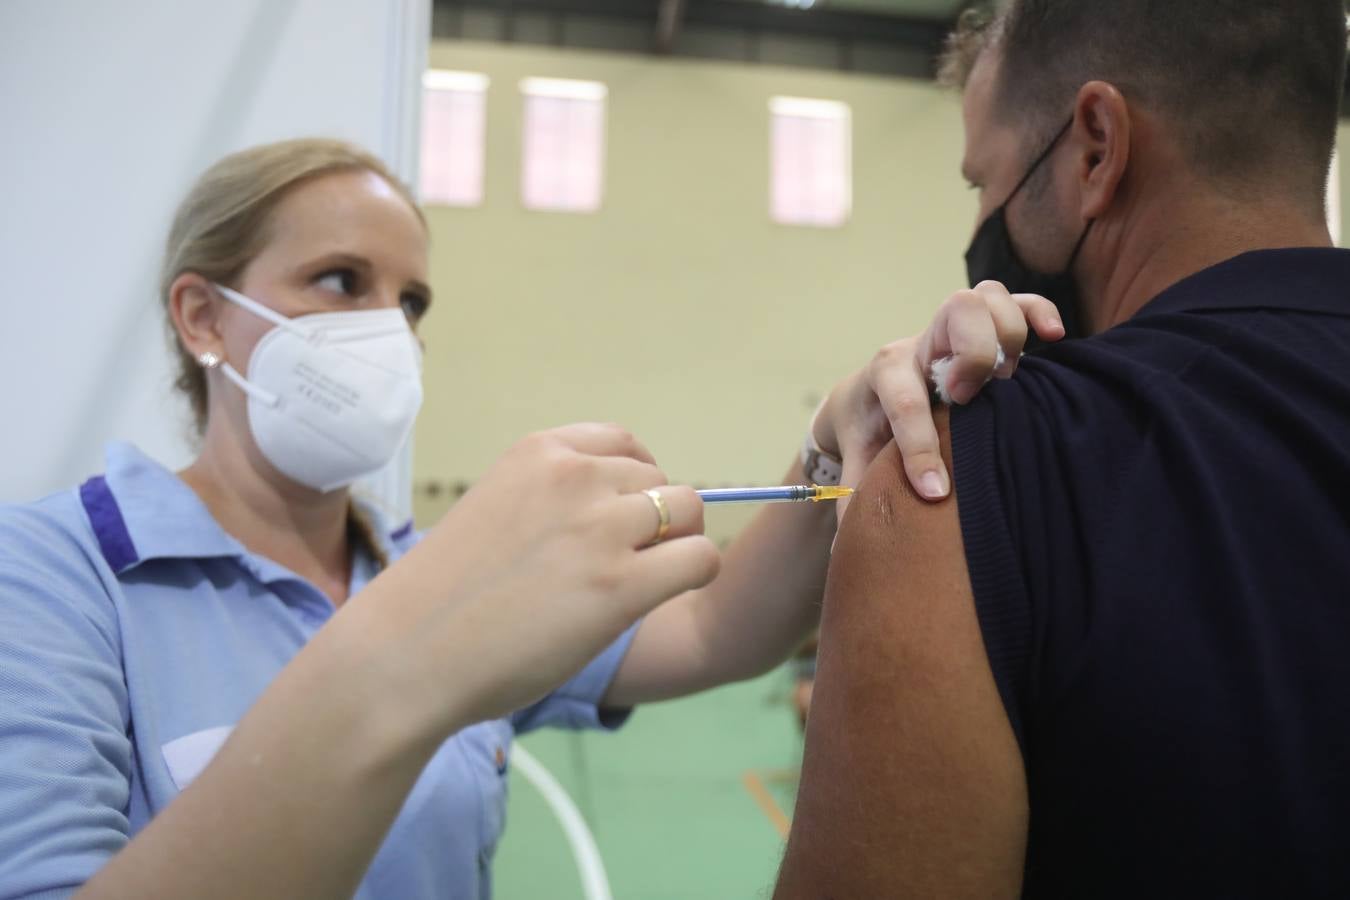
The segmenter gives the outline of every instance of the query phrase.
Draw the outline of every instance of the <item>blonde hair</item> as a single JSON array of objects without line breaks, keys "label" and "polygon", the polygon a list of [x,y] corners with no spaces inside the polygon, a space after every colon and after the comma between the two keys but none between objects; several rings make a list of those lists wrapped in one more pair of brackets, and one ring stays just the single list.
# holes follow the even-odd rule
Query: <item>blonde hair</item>
[{"label": "blonde hair", "polygon": [[270,241],[270,219],[284,195],[302,183],[327,174],[361,169],[379,176],[402,195],[425,225],[425,220],[411,192],[377,157],[354,145],[334,139],[304,138],[262,145],[228,155],[203,172],[176,211],[168,237],[158,287],[179,360],[179,373],[174,385],[188,396],[198,432],[204,431],[207,415],[207,388],[205,374],[179,338],[168,313],[171,285],[182,273],[195,272],[210,281],[234,287],[246,267]]}]

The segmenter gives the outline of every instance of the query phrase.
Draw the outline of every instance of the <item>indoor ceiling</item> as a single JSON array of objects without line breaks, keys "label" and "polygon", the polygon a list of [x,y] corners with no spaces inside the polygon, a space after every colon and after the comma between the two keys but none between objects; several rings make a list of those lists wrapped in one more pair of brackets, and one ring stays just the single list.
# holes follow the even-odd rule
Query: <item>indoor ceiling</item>
[{"label": "indoor ceiling", "polygon": [[961,10],[978,0],[433,0],[433,29],[439,37],[534,42],[561,46],[722,59],[774,65],[798,65],[884,75],[930,78],[944,41]]},{"label": "indoor ceiling", "polygon": [[796,65],[929,79],[936,74],[936,61],[963,8],[988,4],[991,0],[433,0],[433,33],[440,38],[532,43],[610,51],[666,54],[779,65]]}]

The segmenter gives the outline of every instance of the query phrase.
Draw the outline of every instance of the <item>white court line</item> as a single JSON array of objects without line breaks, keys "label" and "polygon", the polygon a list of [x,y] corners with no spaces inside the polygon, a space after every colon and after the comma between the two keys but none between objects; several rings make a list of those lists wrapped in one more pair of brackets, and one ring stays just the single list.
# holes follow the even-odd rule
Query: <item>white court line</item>
[{"label": "white court line", "polygon": [[512,762],[521,775],[535,787],[556,816],[569,843],[582,883],[583,894],[586,900],[612,900],[612,894],[603,862],[593,835],[569,794],[540,762],[516,742],[511,749]]}]

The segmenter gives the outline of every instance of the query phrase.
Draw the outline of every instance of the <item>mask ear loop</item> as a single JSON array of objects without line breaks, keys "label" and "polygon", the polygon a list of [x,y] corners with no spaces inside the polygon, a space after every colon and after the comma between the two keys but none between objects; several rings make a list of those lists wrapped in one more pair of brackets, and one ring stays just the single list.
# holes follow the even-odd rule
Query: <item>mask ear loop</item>
[{"label": "mask ear loop", "polygon": [[[1038,156],[1004,202],[1002,208],[1006,207],[1011,200],[1024,186],[1041,165],[1053,151],[1072,125],[1074,120],[1072,115],[1056,134],[1049,144]],[[1068,262],[1062,271],[1066,273],[1070,272],[1088,235],[1094,220],[1089,219],[1086,224],[1070,255]]]},{"label": "mask ear loop", "polygon": [[[1074,119],[1072,114],[1045,148],[1035,159],[1024,175],[1001,205],[1000,209],[1005,209],[1015,195],[1021,190],[1043,163],[1055,149],[1060,141],[1072,126]],[[1071,274],[1072,269],[1089,233],[1094,220],[1088,220],[1073,249],[1063,272]]]},{"label": "mask ear loop", "polygon": [[1063,271],[1067,273],[1071,271],[1091,229],[1096,219],[1088,219],[1082,232]]},{"label": "mask ear loop", "polygon": [[[1027,181],[1034,170],[1046,158],[1072,126],[1073,122],[1072,115],[1052,141],[1050,145],[1042,154],[1033,167],[1023,179],[1023,184]],[[1090,218],[1086,223],[1063,271],[1067,273],[1070,272],[1084,244],[1090,230],[1095,220]]]},{"label": "mask ear loop", "polygon": [[1015,195],[1021,190],[1056,147],[1059,142],[1072,126],[1073,120],[1072,116],[1061,128],[1047,146],[1036,158],[1020,180],[1001,205],[1005,208]]},{"label": "mask ear loop", "polygon": [[277,326],[303,337],[306,333],[299,328],[288,318],[246,296],[223,285],[213,284],[216,289],[227,299],[265,320]]},{"label": "mask ear loop", "polygon": [[242,391],[251,398],[257,400],[270,408],[274,408],[279,405],[280,399],[276,394],[259,387],[246,379],[228,362],[223,362],[220,367],[223,374]]},{"label": "mask ear loop", "polygon": [[[295,327],[290,320],[246,296],[223,285],[212,284],[223,297],[282,329],[294,333],[303,338],[307,337],[302,330]],[[221,360],[220,369],[227,378],[249,397],[257,400],[270,408],[274,408],[279,405],[280,400],[279,396],[248,381],[229,362]]]}]

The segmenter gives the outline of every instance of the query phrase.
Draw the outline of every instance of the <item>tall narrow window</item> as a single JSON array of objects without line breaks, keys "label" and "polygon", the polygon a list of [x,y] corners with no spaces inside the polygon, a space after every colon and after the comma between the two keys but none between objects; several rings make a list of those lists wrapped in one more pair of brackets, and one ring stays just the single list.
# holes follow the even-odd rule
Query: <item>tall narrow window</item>
[{"label": "tall narrow window", "polygon": [[555,79],[527,78],[521,82],[524,104],[522,199],[528,209],[576,212],[593,212],[600,209],[603,191],[606,85],[596,82]]},{"label": "tall narrow window", "polygon": [[423,76],[423,100],[419,192],[422,203],[467,207],[482,205],[484,193],[486,96],[489,80],[487,76],[477,73],[429,69]]},{"label": "tall narrow window", "polygon": [[851,139],[851,110],[842,102],[775,96],[770,102],[771,126],[771,160],[770,213],[773,221],[784,224],[840,228],[850,217],[852,202]]}]

